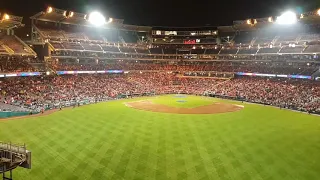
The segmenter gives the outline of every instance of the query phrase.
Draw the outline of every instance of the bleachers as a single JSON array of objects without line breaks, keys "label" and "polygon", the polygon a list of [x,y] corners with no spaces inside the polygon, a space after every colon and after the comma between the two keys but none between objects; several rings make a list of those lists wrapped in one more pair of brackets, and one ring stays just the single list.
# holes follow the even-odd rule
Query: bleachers
[{"label": "bleachers", "polygon": [[191,52],[191,54],[204,54],[205,50],[206,49],[192,49]]},{"label": "bleachers", "polygon": [[81,43],[81,44],[84,49],[85,50],[100,51],[102,51],[102,49],[99,45],[95,44],[93,44]]},{"label": "bleachers", "polygon": [[102,49],[107,52],[120,52],[118,47],[113,46],[109,46],[101,45]]},{"label": "bleachers", "polygon": [[279,53],[277,52],[281,49],[276,47],[272,48],[267,47],[265,48],[260,48],[258,52],[258,54],[271,53]]},{"label": "bleachers", "polygon": [[301,53],[303,51],[304,47],[302,46],[293,47],[285,46],[284,48],[283,46],[280,52],[281,53]]},{"label": "bleachers", "polygon": [[62,31],[51,29],[45,29],[39,28],[40,31],[41,29],[42,34],[46,37],[44,38],[52,39],[50,38],[59,39],[64,39],[65,37]]},{"label": "bleachers", "polygon": [[261,37],[263,36],[258,36],[260,37],[256,37],[258,38],[256,39],[254,44],[258,45],[257,44],[263,45],[261,44],[270,44],[275,37],[273,36],[267,36]]},{"label": "bleachers", "polygon": [[220,54],[236,54],[238,50],[237,48],[223,48],[222,50],[221,48]]},{"label": "bleachers", "polygon": [[278,40],[277,39],[277,43],[284,43],[295,42],[297,38],[297,37],[296,33],[295,35],[284,35],[280,36]]},{"label": "bleachers", "polygon": [[190,54],[190,50],[184,49],[177,49],[177,54]]},{"label": "bleachers", "polygon": [[81,40],[86,39],[84,34],[82,33],[76,32],[78,33],[63,32],[65,37],[68,39],[80,39]]},{"label": "bleachers", "polygon": [[305,50],[304,52],[307,53],[319,53],[320,51],[320,45],[309,45]]},{"label": "bleachers", "polygon": [[299,41],[305,42],[314,41],[320,40],[320,34],[305,34],[301,35],[301,37]]},{"label": "bleachers", "polygon": [[58,42],[50,42],[51,45],[56,49],[65,49],[65,48],[62,43]]},{"label": "bleachers", "polygon": [[167,47],[169,48],[164,48],[163,50],[164,54],[177,54],[176,49],[175,48]]},{"label": "bleachers", "polygon": [[75,43],[63,42],[63,47],[64,45],[65,49],[74,50],[84,50],[84,48],[79,44],[81,43]]},{"label": "bleachers", "polygon": [[163,54],[162,49],[163,48],[150,48],[151,55],[152,54]]},{"label": "bleachers", "polygon": [[135,49],[134,48],[126,47],[120,47],[120,51],[124,53],[136,53]]},{"label": "bleachers", "polygon": [[150,53],[149,49],[137,48],[135,48],[137,53],[142,54],[150,54]]},{"label": "bleachers", "polygon": [[[0,44],[5,45],[10,48],[10,49],[14,51],[14,53],[21,54],[28,54],[30,53],[26,48],[15,36],[0,34]],[[3,47],[0,48],[4,49]]]},{"label": "bleachers", "polygon": [[237,53],[240,54],[256,54],[258,49],[256,48],[240,48],[239,52]]},{"label": "bleachers", "polygon": [[205,54],[218,54],[220,50],[221,49],[206,49],[205,52]]}]

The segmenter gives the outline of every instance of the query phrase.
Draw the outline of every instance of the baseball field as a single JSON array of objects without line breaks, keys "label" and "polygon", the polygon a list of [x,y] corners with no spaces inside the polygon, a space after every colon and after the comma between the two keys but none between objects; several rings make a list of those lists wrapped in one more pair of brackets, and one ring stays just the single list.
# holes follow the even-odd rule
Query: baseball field
[{"label": "baseball field", "polygon": [[83,180],[87,179],[104,180],[177,180],[317,180],[320,176],[320,117],[266,106],[197,96],[171,95],[164,96],[139,98],[127,100],[119,100],[73,108],[64,109],[47,115],[9,120],[0,120],[0,141],[10,141],[16,143],[26,143],[28,149],[32,151],[32,170],[19,168],[14,171],[14,180]]}]

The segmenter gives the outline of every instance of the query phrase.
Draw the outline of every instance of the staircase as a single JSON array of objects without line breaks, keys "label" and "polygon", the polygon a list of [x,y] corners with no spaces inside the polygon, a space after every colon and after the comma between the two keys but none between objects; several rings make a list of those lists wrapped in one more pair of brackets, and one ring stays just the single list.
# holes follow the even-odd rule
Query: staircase
[{"label": "staircase", "polygon": [[280,37],[281,36],[274,36],[276,37],[272,40],[271,44],[274,45],[275,45],[277,41]]},{"label": "staircase", "polygon": [[119,39],[121,43],[126,44],[126,43],[123,37],[121,36],[119,36]]},{"label": "staircase", "polygon": [[257,39],[257,37],[254,37],[250,43],[251,48],[255,43]]},{"label": "staircase", "polygon": [[3,48],[10,54],[14,54],[14,51],[9,47],[5,45],[2,45]]}]

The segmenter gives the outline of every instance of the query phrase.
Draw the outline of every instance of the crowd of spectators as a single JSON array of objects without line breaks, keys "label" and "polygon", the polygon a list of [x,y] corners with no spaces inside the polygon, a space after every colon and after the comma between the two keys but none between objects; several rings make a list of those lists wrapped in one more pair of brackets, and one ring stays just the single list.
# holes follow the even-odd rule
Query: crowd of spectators
[{"label": "crowd of spectators", "polygon": [[4,73],[19,72],[27,72],[36,71],[36,70],[30,63],[26,58],[18,57],[0,57],[0,73]]},{"label": "crowd of spectators", "polygon": [[143,71],[147,70],[160,71],[158,70],[167,71],[176,71],[180,72],[185,71],[208,71],[231,72],[236,72],[259,73],[273,74],[302,75],[311,75],[318,69],[317,65],[310,64],[308,65],[305,63],[297,65],[290,65],[287,63],[281,63],[259,62],[220,62],[222,61],[204,63],[186,62],[176,64],[148,62],[147,63],[138,61],[115,61],[112,63],[105,63],[103,60],[102,62],[94,63],[54,63],[53,68],[59,71],[82,70],[92,70],[90,71],[99,70],[136,70]]},{"label": "crowd of spectators", "polygon": [[45,107],[59,106],[63,102],[76,101],[76,102],[87,99],[98,101],[136,95],[177,93],[196,94],[200,95],[211,94],[224,96],[239,97],[247,101],[284,107],[306,111],[311,111],[320,112],[320,83],[316,81],[310,81],[286,79],[252,78],[241,78],[237,77],[232,79],[226,80],[211,78],[189,77],[179,76],[175,73],[161,72],[135,72],[137,73],[102,75],[95,74],[91,75],[69,75],[57,76],[35,77],[19,77],[5,78],[1,79],[0,88],[0,99],[2,103],[13,105],[38,111]]}]

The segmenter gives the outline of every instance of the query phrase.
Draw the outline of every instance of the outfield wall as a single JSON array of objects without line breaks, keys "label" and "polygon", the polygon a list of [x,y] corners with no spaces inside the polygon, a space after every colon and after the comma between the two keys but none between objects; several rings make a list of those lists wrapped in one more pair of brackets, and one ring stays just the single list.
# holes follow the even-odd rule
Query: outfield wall
[{"label": "outfield wall", "polygon": [[6,118],[20,116],[25,116],[30,114],[30,112],[19,112],[5,111],[0,111],[0,118]]}]

